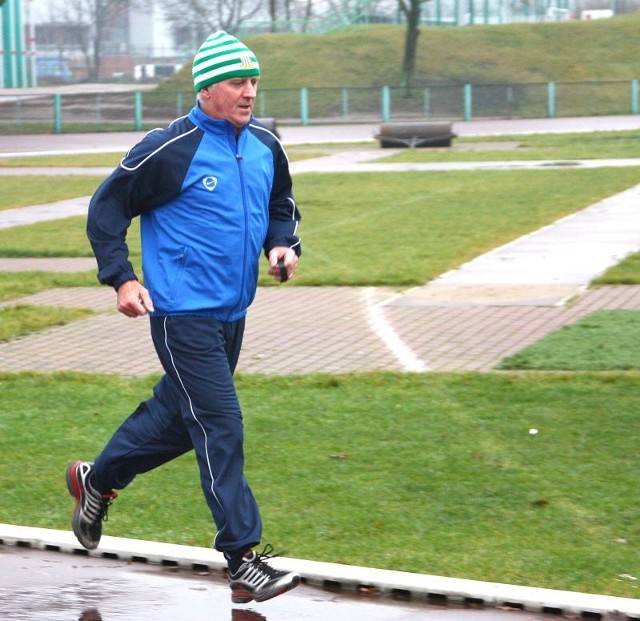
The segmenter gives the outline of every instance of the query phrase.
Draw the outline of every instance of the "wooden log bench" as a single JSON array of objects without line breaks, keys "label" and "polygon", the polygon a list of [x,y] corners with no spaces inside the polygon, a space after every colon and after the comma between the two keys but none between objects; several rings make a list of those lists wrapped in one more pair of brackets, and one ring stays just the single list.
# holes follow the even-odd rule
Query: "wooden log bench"
[{"label": "wooden log bench", "polygon": [[381,124],[379,133],[374,136],[380,143],[381,148],[415,148],[438,147],[450,147],[452,140],[456,135],[452,130],[452,124],[447,122],[399,122]]}]

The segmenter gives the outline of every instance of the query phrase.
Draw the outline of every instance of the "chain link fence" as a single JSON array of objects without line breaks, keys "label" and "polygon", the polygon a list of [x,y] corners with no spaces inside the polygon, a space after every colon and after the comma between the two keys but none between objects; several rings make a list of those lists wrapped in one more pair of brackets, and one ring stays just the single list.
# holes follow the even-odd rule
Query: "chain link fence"
[{"label": "chain link fence", "polygon": [[[523,84],[437,85],[407,90],[385,86],[374,88],[330,88],[276,89],[259,91],[254,114],[259,117],[272,118],[282,125],[296,125],[422,121],[454,121],[484,118],[536,118],[639,114],[638,80],[634,81],[533,83]],[[0,133],[107,131],[143,130],[166,125],[174,119],[187,113],[194,103],[194,92],[162,92],[133,90],[128,92],[20,94],[0,97]]]}]

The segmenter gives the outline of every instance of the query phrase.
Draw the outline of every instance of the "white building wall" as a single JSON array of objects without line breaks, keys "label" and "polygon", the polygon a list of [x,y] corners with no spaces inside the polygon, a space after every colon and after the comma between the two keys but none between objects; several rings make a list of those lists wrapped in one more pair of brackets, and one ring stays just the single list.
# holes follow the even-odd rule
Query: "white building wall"
[{"label": "white building wall", "polygon": [[163,57],[176,55],[176,51],[169,23],[165,19],[162,11],[157,6],[146,10],[130,9],[130,44],[132,52],[149,55],[153,57]]},{"label": "white building wall", "polygon": [[[170,56],[176,55],[176,51],[170,27],[160,7],[155,6],[147,9],[130,8],[129,45],[132,52],[155,57]],[[65,0],[22,0],[30,5],[30,14],[34,25],[59,20],[64,11]]]}]

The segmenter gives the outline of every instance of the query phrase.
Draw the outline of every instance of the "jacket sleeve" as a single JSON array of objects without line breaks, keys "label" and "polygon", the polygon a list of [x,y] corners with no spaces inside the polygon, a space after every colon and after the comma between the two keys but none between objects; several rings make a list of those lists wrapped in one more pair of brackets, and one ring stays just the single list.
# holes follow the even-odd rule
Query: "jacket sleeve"
[{"label": "jacket sleeve", "polygon": [[100,186],[90,201],[86,231],[98,264],[98,279],[101,283],[111,285],[116,289],[127,280],[137,280],[138,278],[129,259],[129,251],[126,241],[127,232],[135,212],[132,204],[130,188],[133,182],[121,169],[116,169]]},{"label": "jacket sleeve", "polygon": [[86,231],[98,264],[98,280],[117,289],[123,282],[139,279],[130,261],[126,238],[132,219],[147,211],[164,204],[179,193],[181,185],[191,160],[188,154],[172,148],[163,148],[164,138],[160,132],[155,136],[152,131],[130,151],[112,173],[99,187],[90,201]]},{"label": "jacket sleeve", "polygon": [[274,179],[269,206],[269,227],[264,247],[267,256],[271,249],[277,246],[283,246],[293,248],[298,256],[302,253],[300,239],[297,234],[297,229],[301,216],[294,198],[292,190],[292,182],[289,168],[288,159],[281,147],[276,153]]}]

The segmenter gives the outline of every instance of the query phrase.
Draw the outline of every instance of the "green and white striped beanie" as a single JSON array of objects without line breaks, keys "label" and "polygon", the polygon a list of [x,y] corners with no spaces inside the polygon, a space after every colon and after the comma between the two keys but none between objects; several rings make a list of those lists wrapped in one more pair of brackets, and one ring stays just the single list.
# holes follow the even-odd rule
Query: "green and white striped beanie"
[{"label": "green and white striped beanie", "polygon": [[261,74],[256,56],[249,48],[237,39],[224,31],[220,30],[209,36],[199,49],[194,58],[192,72],[196,92],[221,81],[232,78],[257,76]]}]

